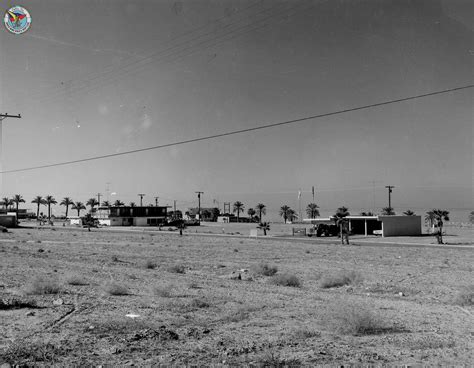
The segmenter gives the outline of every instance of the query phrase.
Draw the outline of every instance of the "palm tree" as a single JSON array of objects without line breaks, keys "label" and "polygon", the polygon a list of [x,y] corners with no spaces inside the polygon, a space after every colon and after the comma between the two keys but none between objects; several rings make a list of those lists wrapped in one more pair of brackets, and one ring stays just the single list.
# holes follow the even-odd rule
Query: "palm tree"
[{"label": "palm tree", "polygon": [[124,206],[124,202],[120,201],[121,200],[116,200],[113,204],[114,207],[117,207]]},{"label": "palm tree", "polygon": [[12,210],[12,208],[15,202],[14,201],[14,200],[6,197],[4,198],[5,208],[8,209]]},{"label": "palm tree", "polygon": [[136,203],[134,202],[130,202],[129,205],[131,207],[136,207]]},{"label": "palm tree", "polygon": [[17,216],[18,218],[18,213],[19,203],[25,203],[25,201],[21,195],[20,194],[16,194],[13,198],[12,200],[16,205],[16,210]]},{"label": "palm tree", "polygon": [[102,204],[103,207],[111,207],[111,206],[110,202],[106,200],[107,201],[103,201]]},{"label": "palm tree", "polygon": [[360,216],[374,216],[374,215],[371,211],[365,212],[364,211],[360,213]]},{"label": "palm tree", "polygon": [[5,209],[6,210],[7,210],[10,202],[10,198],[6,197],[5,197],[3,198],[2,199],[3,205]]},{"label": "palm tree", "polygon": [[392,207],[385,207],[384,209],[383,207],[381,214],[386,216],[395,215],[395,213]]},{"label": "palm tree", "polygon": [[50,220],[51,214],[51,205],[57,204],[57,202],[53,196],[51,195],[47,195],[45,198],[46,205],[48,206],[48,220]]},{"label": "palm tree", "polygon": [[247,213],[249,216],[249,217],[251,221],[256,213],[255,209],[251,208],[249,208],[247,212]]},{"label": "palm tree", "polygon": [[81,202],[79,201],[72,204],[71,209],[77,210],[78,214],[78,218],[80,216],[80,212],[81,210],[85,210],[86,208],[84,204]]},{"label": "palm tree", "polygon": [[41,196],[37,196],[30,202],[37,204],[37,218],[39,217],[40,209],[40,205],[46,205],[46,203],[45,199]]},{"label": "palm tree", "polygon": [[438,209],[434,209],[432,210],[434,217],[434,218],[437,222],[437,226],[439,227],[437,239],[438,239],[438,244],[444,244],[443,241],[442,234],[443,224],[443,220],[445,221],[449,221],[449,211]]},{"label": "palm tree", "polygon": [[90,206],[91,208],[90,212],[93,212],[95,206],[100,204],[99,203],[95,198],[91,198],[86,202],[86,206]]},{"label": "palm tree", "polygon": [[408,216],[413,216],[417,215],[413,212],[414,211],[408,210],[402,213],[405,215]]},{"label": "palm tree", "polygon": [[318,209],[319,207],[318,205],[314,203],[311,203],[307,205],[306,212],[309,218],[315,218],[321,215]]},{"label": "palm tree", "polygon": [[425,217],[425,221],[428,225],[429,223],[429,227],[432,228],[435,220],[435,216],[433,211],[427,211]]},{"label": "palm tree", "polygon": [[69,206],[73,204],[74,203],[72,199],[69,197],[64,197],[62,201],[61,200],[60,205],[62,205],[66,207],[66,211],[65,215],[67,219],[68,216],[68,212]]},{"label": "palm tree", "polygon": [[334,216],[335,218],[336,225],[340,227],[341,244],[344,244],[344,236],[346,239],[346,244],[349,244],[349,237],[348,235],[349,231],[347,228],[348,223],[346,218],[345,217],[349,216],[350,214],[348,210],[349,209],[344,206],[338,208]]},{"label": "palm tree", "polygon": [[233,211],[234,213],[237,212],[237,222],[239,222],[239,218],[240,212],[243,212],[244,210],[244,206],[240,201],[236,201],[233,205]]},{"label": "palm tree", "polygon": [[280,209],[280,210],[279,214],[284,218],[284,222],[286,225],[287,220],[288,220],[291,209],[289,206],[285,205],[283,205]]},{"label": "palm tree", "polygon": [[346,217],[350,215],[350,212],[349,212],[347,207],[343,206],[338,208],[334,216],[334,217],[338,218],[342,218]]},{"label": "palm tree", "polygon": [[296,212],[292,209],[291,208],[288,212],[288,220],[291,222],[293,222],[298,219],[298,216]]},{"label": "palm tree", "polygon": [[469,215],[469,219],[470,223],[474,223],[474,211],[471,211]]},{"label": "palm tree", "polygon": [[266,206],[264,204],[260,203],[256,205],[256,208],[259,213],[259,221],[262,222],[262,215],[265,215],[266,213]]}]

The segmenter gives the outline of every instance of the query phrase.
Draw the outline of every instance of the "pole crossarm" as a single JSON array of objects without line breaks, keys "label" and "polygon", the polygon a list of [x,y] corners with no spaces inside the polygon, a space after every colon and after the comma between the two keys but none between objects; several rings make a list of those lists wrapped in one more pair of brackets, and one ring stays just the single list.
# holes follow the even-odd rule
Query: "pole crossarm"
[{"label": "pole crossarm", "polygon": [[21,114],[15,115],[13,115],[6,113],[4,114],[0,114],[0,122],[7,118],[21,118]]}]

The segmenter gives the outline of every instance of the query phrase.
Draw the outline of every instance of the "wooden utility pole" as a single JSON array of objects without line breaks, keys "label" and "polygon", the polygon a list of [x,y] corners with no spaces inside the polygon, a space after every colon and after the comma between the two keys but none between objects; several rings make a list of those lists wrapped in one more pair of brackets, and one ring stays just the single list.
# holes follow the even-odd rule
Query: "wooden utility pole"
[{"label": "wooden utility pole", "polygon": [[203,193],[205,192],[199,191],[194,192],[198,194],[198,208],[199,224],[201,221],[201,194],[205,194]]},{"label": "wooden utility pole", "polygon": [[388,189],[388,206],[391,210],[392,209],[391,204],[391,197],[392,189],[396,187],[389,185],[384,187]]},{"label": "wooden utility pole", "polygon": [[158,197],[154,197],[155,201],[155,206],[158,207],[158,203],[159,197],[157,196]]},{"label": "wooden utility pole", "polygon": [[102,195],[101,193],[97,193],[98,201],[98,207],[102,206],[101,205],[100,199]]},{"label": "wooden utility pole", "polygon": [[0,114],[0,177],[0,193],[2,196],[3,190],[3,159],[2,155],[3,143],[3,133],[2,131],[3,127],[3,123],[1,122],[7,118],[21,118],[21,114],[15,115],[11,115],[7,113],[3,114]]}]

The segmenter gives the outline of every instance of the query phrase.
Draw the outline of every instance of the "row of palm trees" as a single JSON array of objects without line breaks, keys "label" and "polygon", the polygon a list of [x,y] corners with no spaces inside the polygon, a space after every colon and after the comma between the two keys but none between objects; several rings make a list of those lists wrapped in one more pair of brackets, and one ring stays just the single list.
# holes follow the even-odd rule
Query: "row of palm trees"
[{"label": "row of palm trees", "polygon": [[[93,209],[100,204],[96,198],[91,198],[85,203],[79,201],[75,201],[69,197],[64,197],[58,205],[65,206],[66,210],[65,214],[67,218],[68,216],[69,209],[76,210],[79,217],[80,215],[80,210],[86,210],[89,205],[92,211]],[[48,210],[48,221],[51,217],[51,206],[58,204],[57,200],[52,195],[42,196],[37,195],[31,202],[37,205],[37,209],[36,213],[37,219],[40,215],[40,207],[43,205],[47,206]],[[16,194],[11,198],[6,197],[2,198],[3,206],[5,210],[12,209],[15,204],[17,213],[18,211],[20,203],[26,203],[24,198],[20,194]],[[124,206],[124,202],[117,200],[112,204],[108,201],[103,201],[101,206],[110,207]],[[136,206],[135,202],[131,202],[129,206]]]},{"label": "row of palm trees", "polygon": [[[262,221],[262,215],[266,215],[266,205],[262,204],[263,203],[259,203],[255,206],[255,210],[254,208],[250,208],[247,210],[247,214],[248,214],[250,219],[256,218],[255,217],[256,213],[258,213],[258,219],[261,223]],[[238,201],[235,201],[233,205],[233,213],[237,213],[237,222],[239,222],[240,218],[240,213],[243,212],[245,207],[242,202]]]}]

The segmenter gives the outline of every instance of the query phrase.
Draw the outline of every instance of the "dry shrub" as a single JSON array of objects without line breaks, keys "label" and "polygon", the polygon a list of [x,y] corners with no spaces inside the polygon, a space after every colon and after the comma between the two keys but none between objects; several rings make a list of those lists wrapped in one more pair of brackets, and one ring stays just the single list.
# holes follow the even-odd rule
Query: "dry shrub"
[{"label": "dry shrub", "polygon": [[251,313],[259,309],[255,306],[247,305],[243,305],[245,306],[241,306],[230,312],[229,312],[225,318],[225,321],[230,322],[239,322],[248,319],[250,314]]},{"label": "dry shrub", "polygon": [[368,306],[342,302],[336,305],[332,309],[332,317],[331,321],[332,325],[331,327],[336,331],[343,334],[362,335],[367,335],[381,333],[390,330],[381,319],[379,315],[372,311]]},{"label": "dry shrub", "polygon": [[301,361],[295,358],[284,358],[279,354],[273,351],[268,351],[262,355],[257,358],[257,363],[259,367],[301,367],[302,365]]},{"label": "dry shrub", "polygon": [[22,309],[23,308],[38,308],[37,304],[35,300],[23,300],[13,297],[11,298],[6,298],[0,299],[0,310]]},{"label": "dry shrub", "polygon": [[363,279],[361,275],[354,271],[343,271],[336,275],[328,276],[324,276],[321,280],[319,285],[323,288],[327,288],[340,287],[345,285],[356,284],[361,283]]},{"label": "dry shrub", "polygon": [[70,285],[80,286],[89,285],[89,281],[83,277],[79,275],[69,275],[71,276],[67,277],[66,282]]},{"label": "dry shrub", "polygon": [[4,354],[3,357],[6,363],[13,364],[16,366],[37,366],[33,363],[41,362],[48,363],[55,363],[59,356],[66,356],[69,352],[59,344],[54,344],[42,341],[31,341],[29,338],[24,340],[16,340],[8,345]]},{"label": "dry shrub", "polygon": [[129,295],[130,293],[127,287],[123,285],[119,284],[115,282],[110,282],[106,284],[105,283],[104,288],[105,292],[110,295],[118,296]]},{"label": "dry shrub", "polygon": [[168,268],[168,272],[182,274],[186,273],[185,272],[185,267],[182,265],[174,265]]},{"label": "dry shrub", "polygon": [[160,286],[154,286],[152,290],[153,294],[158,296],[160,297],[167,298],[171,297],[171,288],[168,286],[164,287]]},{"label": "dry shrub", "polygon": [[265,263],[262,263],[254,267],[253,271],[257,274],[267,276],[272,276],[276,274],[278,270],[277,266],[269,266],[269,265]]},{"label": "dry shrub", "polygon": [[303,327],[294,331],[292,335],[294,340],[304,340],[309,339],[315,337],[320,337],[321,333],[318,331],[307,327]]},{"label": "dry shrub", "polygon": [[206,308],[210,307],[210,303],[209,303],[205,300],[200,298],[196,298],[191,301],[190,306],[194,307],[195,308]]},{"label": "dry shrub", "polygon": [[302,282],[297,276],[289,274],[280,274],[282,275],[277,275],[272,277],[271,282],[272,283],[276,285],[283,286],[296,287],[300,287],[302,286]]},{"label": "dry shrub", "polygon": [[26,286],[24,291],[28,295],[37,295],[52,294],[57,294],[62,290],[56,280],[45,279],[41,277],[37,277],[37,278],[33,280]]},{"label": "dry shrub", "polygon": [[157,266],[156,262],[155,262],[151,260],[147,260],[145,264],[145,268],[148,269],[155,269]]},{"label": "dry shrub", "polygon": [[454,301],[456,305],[465,306],[470,306],[474,305],[474,285],[470,285],[461,289],[458,293]]}]

